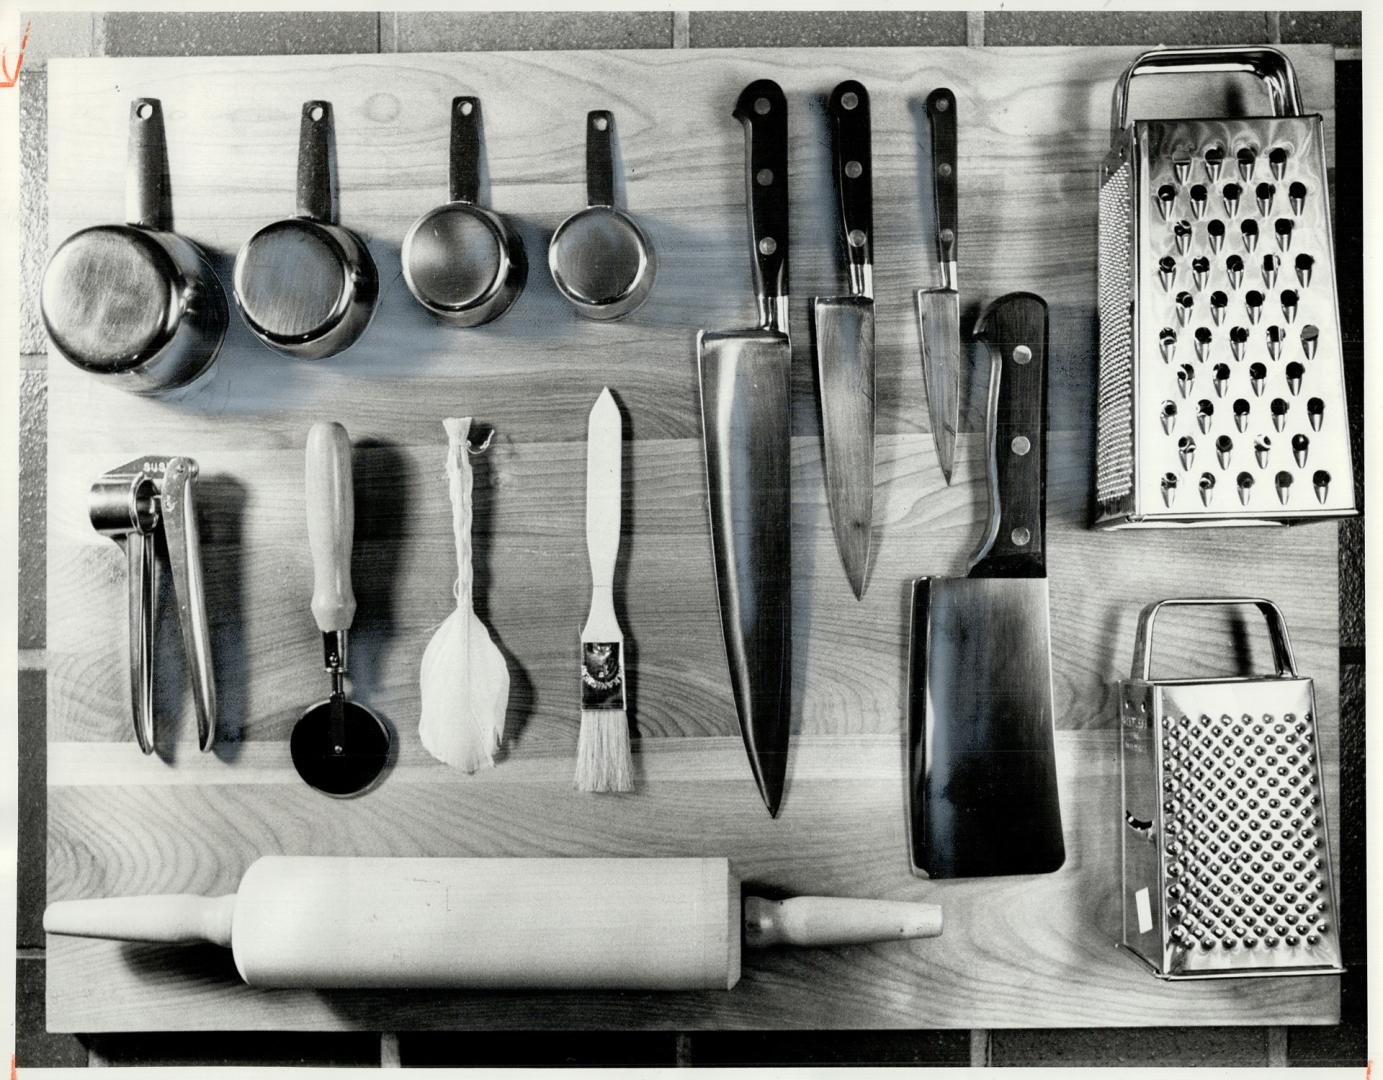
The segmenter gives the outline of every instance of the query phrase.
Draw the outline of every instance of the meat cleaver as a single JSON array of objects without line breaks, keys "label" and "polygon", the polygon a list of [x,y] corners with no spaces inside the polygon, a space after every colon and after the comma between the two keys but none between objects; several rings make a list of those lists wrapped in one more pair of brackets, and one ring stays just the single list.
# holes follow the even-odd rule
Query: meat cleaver
[{"label": "meat cleaver", "polygon": [[733,112],[746,129],[747,209],[759,327],[749,330],[699,332],[697,344],[710,523],[720,616],[734,702],[751,769],[770,814],[776,817],[784,786],[790,730],[790,387],[791,349],[788,333],[788,238],[787,103],[781,88],[771,80],[756,80],[743,90]]},{"label": "meat cleaver", "polygon": [[827,102],[844,247],[850,278],[850,296],[813,298],[811,313],[821,403],[825,481],[836,544],[854,594],[861,599],[865,590],[871,542],[874,475],[875,392],[875,326],[872,271],[872,223],[871,130],[868,92],[861,83],[848,79],[833,90]]},{"label": "meat cleaver", "polygon": [[936,879],[1051,872],[1062,866],[1065,856],[1053,742],[1053,705],[1045,551],[1045,444],[1047,389],[1047,308],[1042,298],[1029,293],[1010,293],[982,311],[974,334],[988,345],[991,367],[986,431],[989,516],[982,540],[965,579],[917,578],[913,585],[909,683],[909,796],[910,854],[914,872]]}]

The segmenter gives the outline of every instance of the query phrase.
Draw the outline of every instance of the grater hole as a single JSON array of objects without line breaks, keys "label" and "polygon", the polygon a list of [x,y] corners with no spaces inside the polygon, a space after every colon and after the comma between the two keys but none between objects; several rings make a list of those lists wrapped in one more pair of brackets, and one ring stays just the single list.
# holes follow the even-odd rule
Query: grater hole
[{"label": "grater hole", "polygon": [[1225,223],[1219,219],[1211,219],[1207,224],[1206,228],[1208,237],[1211,243],[1212,249],[1217,250],[1222,246],[1226,231]]},{"label": "grater hole", "polygon": [[1230,369],[1228,365],[1224,363],[1217,363],[1214,367],[1213,371],[1215,388],[1218,395],[1222,397],[1226,393],[1230,377]]},{"label": "grater hole", "polygon": [[1252,176],[1258,155],[1252,148],[1244,147],[1237,151],[1236,158],[1239,172],[1242,178],[1247,179]]},{"label": "grater hole", "polygon": [[1284,250],[1289,247],[1294,226],[1293,222],[1287,218],[1277,218],[1274,224],[1274,228],[1279,246]]},{"label": "grater hole", "polygon": [[1177,193],[1177,188],[1171,184],[1163,184],[1158,188],[1157,195],[1158,199],[1161,203],[1168,204],[1175,200]]},{"label": "grater hole", "polygon": [[1241,226],[1241,232],[1246,250],[1252,251],[1256,246],[1259,235],[1259,230],[1257,222],[1252,220],[1245,220]]},{"label": "grater hole", "polygon": [[1208,328],[1203,326],[1197,328],[1194,335],[1197,343],[1203,345],[1210,345],[1212,338],[1212,331]]},{"label": "grater hole", "polygon": [[1208,258],[1204,256],[1198,256],[1192,260],[1192,269],[1194,274],[1201,278],[1209,273],[1210,266],[1210,262]]},{"label": "grater hole", "polygon": [[1266,336],[1270,345],[1280,346],[1285,338],[1285,331],[1282,327],[1275,325],[1270,325],[1266,331]]},{"label": "grater hole", "polygon": [[1229,335],[1231,342],[1241,344],[1246,343],[1250,334],[1245,327],[1236,326],[1231,328]]},{"label": "grater hole", "polygon": [[1253,362],[1249,368],[1249,374],[1252,389],[1256,395],[1262,395],[1265,386],[1267,371],[1266,365],[1260,362]]},{"label": "grater hole", "polygon": [[1325,405],[1323,399],[1316,397],[1311,397],[1307,404],[1307,412],[1309,417],[1314,417],[1318,418],[1323,417]]},{"label": "grater hole", "polygon": [[1206,206],[1208,195],[1207,188],[1202,184],[1195,184],[1190,189],[1189,194],[1191,207],[1195,216],[1200,217]]},{"label": "grater hole", "polygon": [[1178,250],[1184,253],[1187,249],[1193,234],[1193,224],[1189,221],[1182,219],[1173,224],[1173,233]]},{"label": "grater hole", "polygon": [[1299,302],[1299,294],[1294,290],[1288,289],[1282,291],[1280,295],[1280,300],[1285,318],[1290,322],[1294,320]]},{"label": "grater hole", "polygon": [[1242,197],[1243,188],[1238,183],[1226,183],[1221,190],[1222,198],[1228,213],[1231,217],[1237,212],[1238,204]]},{"label": "grater hole", "polygon": [[1176,270],[1177,266],[1175,259],[1170,256],[1164,256],[1159,261],[1159,269],[1164,272],[1170,274],[1174,274]]},{"label": "grater hole", "polygon": [[1299,181],[1291,183],[1289,190],[1289,195],[1294,213],[1300,214],[1304,206],[1304,202],[1308,194],[1308,190],[1305,184]]},{"label": "grater hole", "polygon": [[1296,256],[1295,261],[1295,268],[1299,282],[1303,288],[1309,285],[1314,265],[1314,259],[1311,255],[1303,253]]},{"label": "grater hole", "polygon": [[1275,196],[1276,188],[1272,183],[1263,182],[1258,184],[1255,190],[1255,194],[1260,214],[1265,215],[1269,213]]},{"label": "grater hole", "polygon": [[1170,361],[1173,355],[1177,339],[1176,331],[1171,328],[1163,328],[1159,333],[1159,342],[1162,355],[1165,361]]},{"label": "grater hole", "polygon": [[1226,269],[1231,274],[1243,273],[1244,263],[1242,257],[1235,255],[1229,255],[1226,260]]},{"label": "grater hole", "polygon": [[1280,256],[1271,253],[1264,256],[1262,262],[1262,272],[1266,283],[1271,286],[1276,277],[1281,265],[1281,260]]},{"label": "grater hole", "polygon": [[1251,310],[1261,308],[1264,302],[1265,298],[1264,294],[1257,290],[1250,290],[1245,295],[1245,306]]},{"label": "grater hole", "polygon": [[1225,148],[1218,144],[1213,144],[1204,151],[1204,160],[1208,174],[1213,178],[1218,176],[1223,164],[1226,154]]},{"label": "grater hole", "polygon": [[1270,165],[1274,171],[1280,175],[1280,171],[1284,170],[1289,157],[1289,153],[1287,149],[1283,147],[1274,147],[1268,154]]}]

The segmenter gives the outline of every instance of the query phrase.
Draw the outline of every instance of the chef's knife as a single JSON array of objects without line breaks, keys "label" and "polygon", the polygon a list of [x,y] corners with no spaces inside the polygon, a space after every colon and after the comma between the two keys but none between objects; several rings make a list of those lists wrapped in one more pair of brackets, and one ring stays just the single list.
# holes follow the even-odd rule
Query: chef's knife
[{"label": "chef's knife", "polygon": [[746,128],[747,207],[759,327],[740,331],[700,331],[697,342],[710,523],[721,622],[733,697],[751,768],[770,815],[776,816],[783,791],[790,727],[790,382],[791,348],[788,336],[788,239],[787,104],[780,86],[768,79],[750,83],[741,94],[732,113]]},{"label": "chef's knife", "polygon": [[874,459],[875,334],[872,271],[872,199],[869,96],[863,84],[850,79],[837,86],[828,99],[827,112],[832,129],[835,173],[851,296],[814,298],[811,306],[821,402],[826,489],[836,543],[854,594],[861,599],[865,590],[871,538]]},{"label": "chef's knife", "polygon": [[987,423],[990,517],[966,579],[918,578],[913,589],[909,699],[911,857],[914,871],[941,878],[1050,872],[1061,866],[1065,856],[1053,744],[1053,708],[1045,550],[1045,458],[1047,331],[1046,305],[1038,295],[1014,292],[995,301],[981,315],[974,333],[989,345],[991,368]]},{"label": "chef's knife", "polygon": [[956,101],[951,89],[941,88],[933,91],[926,100],[926,110],[930,121],[936,217],[937,248],[941,287],[917,289],[916,298],[921,333],[923,368],[932,431],[943,475],[948,486],[951,482],[959,417],[961,364],[957,272],[957,150]]}]

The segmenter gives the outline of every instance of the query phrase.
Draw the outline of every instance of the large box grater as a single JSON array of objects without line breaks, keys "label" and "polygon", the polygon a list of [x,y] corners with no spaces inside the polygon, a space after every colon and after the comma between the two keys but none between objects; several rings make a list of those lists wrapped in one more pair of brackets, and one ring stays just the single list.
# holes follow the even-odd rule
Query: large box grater
[{"label": "large box grater", "polygon": [[[1122,790],[1123,944],[1163,979],[1339,973],[1341,956],[1312,680],[1298,676],[1281,611],[1266,599],[1167,600],[1144,609],[1140,620],[1132,678],[1120,684]],[[1159,610],[1169,606],[1255,605],[1268,620],[1277,672],[1274,676],[1171,680],[1150,678],[1153,623]]]},{"label": "large box grater", "polygon": [[[1102,167],[1098,222],[1100,375],[1096,481],[1097,523],[1107,527],[1279,523],[1352,514],[1355,508],[1322,117],[1303,113],[1293,67],[1281,51],[1259,46],[1160,50],[1143,54],[1122,74],[1114,93],[1111,149]],[[1272,117],[1127,121],[1129,84],[1136,75],[1168,72],[1247,72],[1259,76],[1272,101]]]}]

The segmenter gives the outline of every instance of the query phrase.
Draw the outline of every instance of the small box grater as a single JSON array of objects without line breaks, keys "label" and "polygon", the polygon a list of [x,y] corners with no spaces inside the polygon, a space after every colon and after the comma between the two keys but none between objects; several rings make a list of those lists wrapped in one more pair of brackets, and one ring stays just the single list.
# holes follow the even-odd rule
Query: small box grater
[{"label": "small box grater", "polygon": [[[1164,49],[1143,54],[1122,74],[1114,92],[1111,149],[1102,167],[1098,220],[1100,376],[1096,482],[1097,524],[1107,527],[1267,524],[1349,515],[1355,510],[1322,116],[1305,116],[1291,62],[1275,48],[1255,47]],[[1275,115],[1266,117],[1127,121],[1129,84],[1136,75],[1171,72],[1243,72],[1255,74],[1267,89]]]},{"label": "small box grater", "polygon": [[[1298,676],[1281,611],[1263,599],[1181,599],[1149,605],[1140,616],[1132,678],[1121,683],[1123,822],[1120,830],[1123,874],[1123,945],[1164,979],[1339,973],[1342,967],[1312,680]],[[1170,606],[1256,605],[1268,621],[1277,670],[1273,676],[1170,680],[1150,678],[1153,623],[1160,609]]]}]

